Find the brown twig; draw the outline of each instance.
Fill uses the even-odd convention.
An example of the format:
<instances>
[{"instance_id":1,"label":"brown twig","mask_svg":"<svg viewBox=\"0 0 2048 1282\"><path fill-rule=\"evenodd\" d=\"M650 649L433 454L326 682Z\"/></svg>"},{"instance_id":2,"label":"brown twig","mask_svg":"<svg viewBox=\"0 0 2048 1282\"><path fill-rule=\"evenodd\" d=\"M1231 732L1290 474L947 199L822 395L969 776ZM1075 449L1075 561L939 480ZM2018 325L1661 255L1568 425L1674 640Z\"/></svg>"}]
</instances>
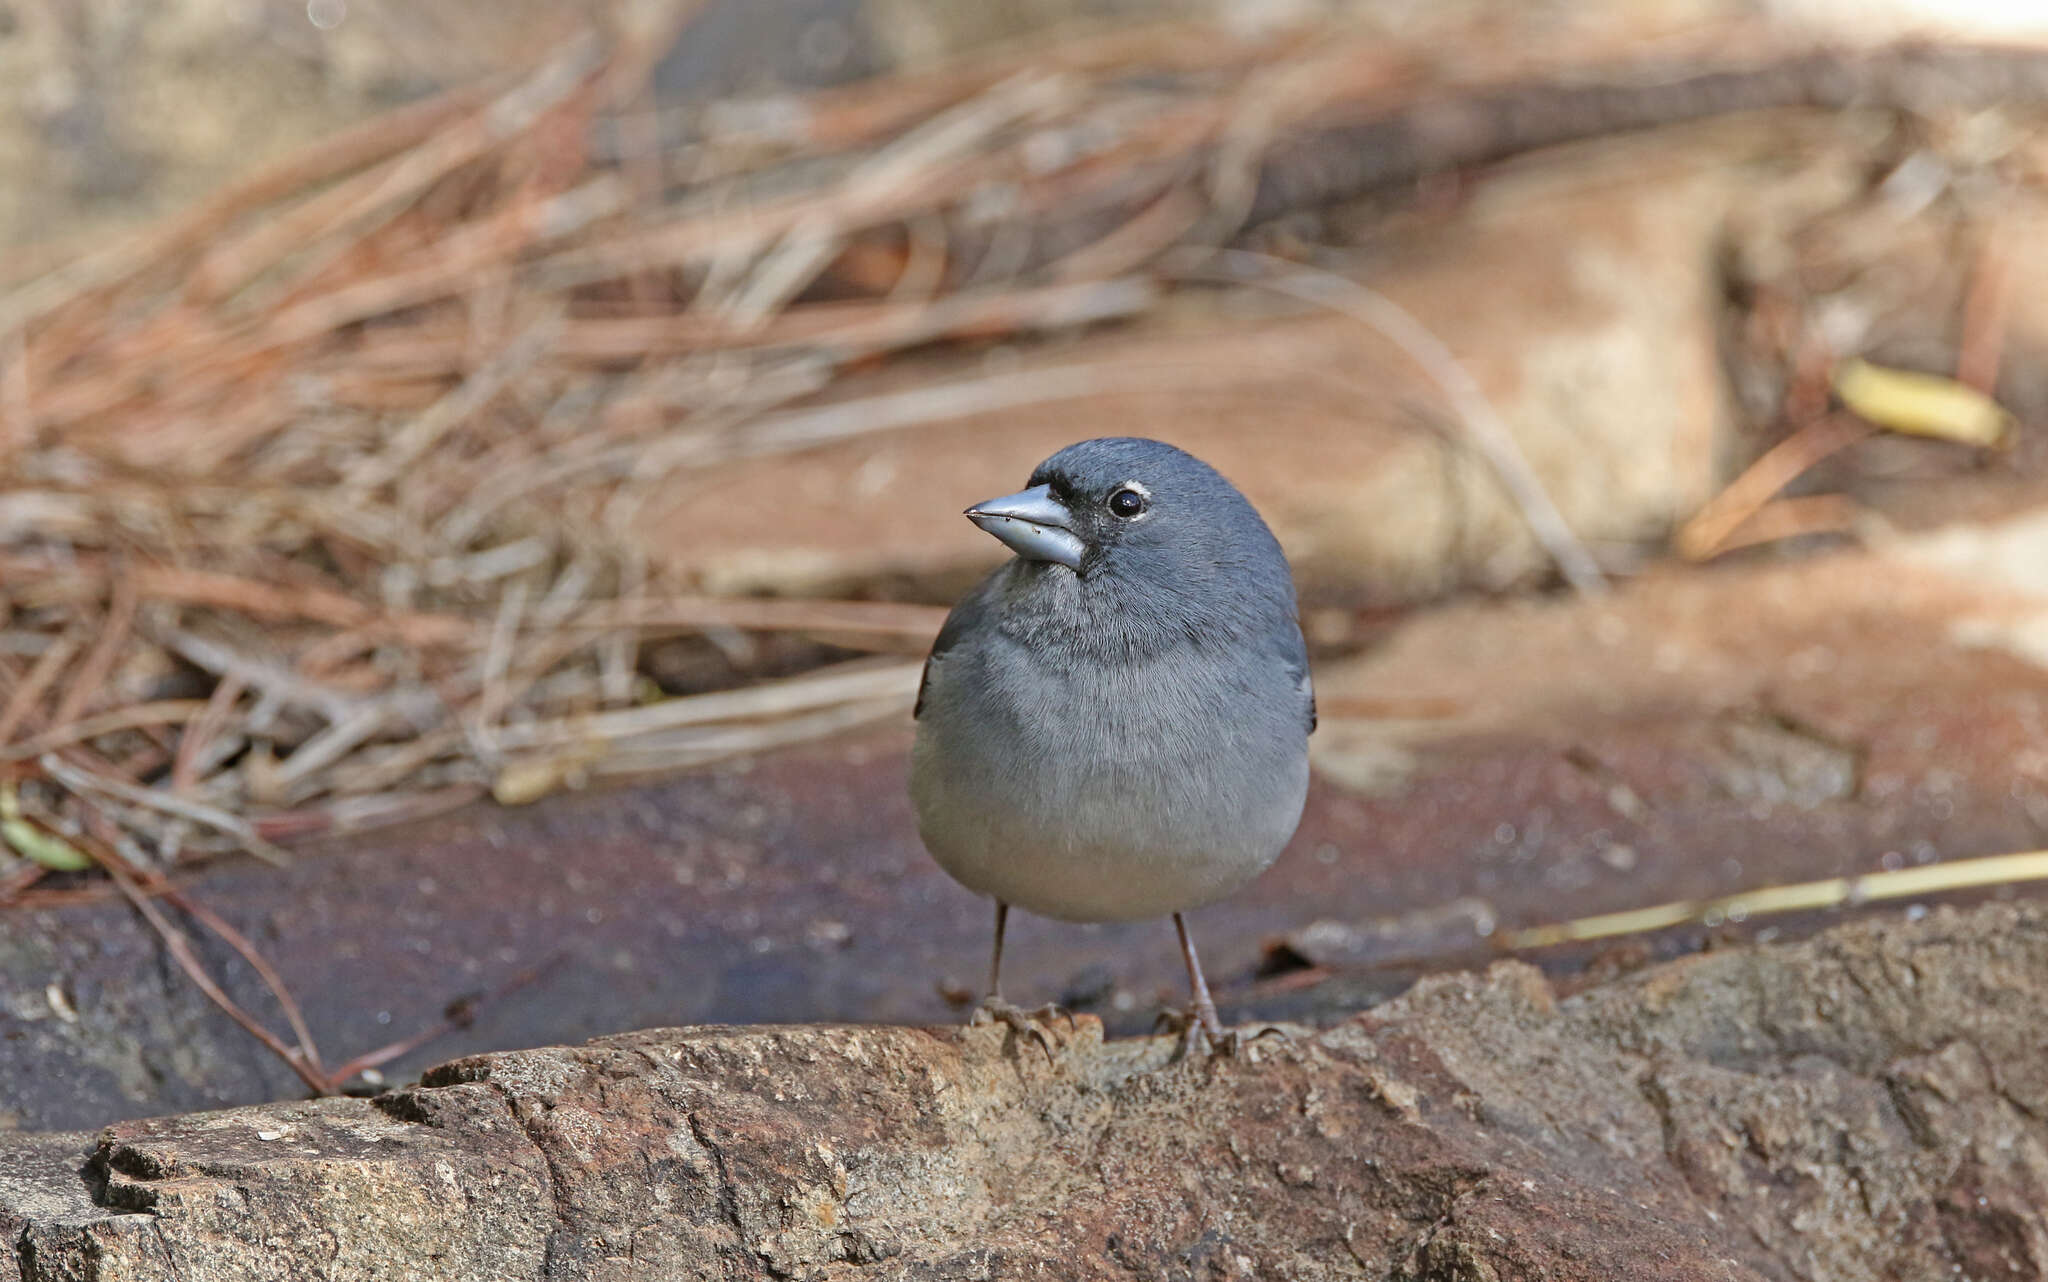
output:
<instances>
[{"instance_id":1,"label":"brown twig","mask_svg":"<svg viewBox=\"0 0 2048 1282\"><path fill-rule=\"evenodd\" d=\"M1690 560L1707 560L1724 549L1731 538L1774 494L1823 459L1866 438L1878 429L1862 421L1845 415L1826 415L1807 424L1762 455L1679 529L1674 541L1678 553Z\"/></svg>"},{"instance_id":2,"label":"brown twig","mask_svg":"<svg viewBox=\"0 0 2048 1282\"><path fill-rule=\"evenodd\" d=\"M227 574L173 566L138 567L130 579L138 596L150 599L205 606L264 619L303 619L344 628L379 627L415 646L460 644L470 639L475 629L466 619L404 612L380 616L374 607L338 591L301 585L286 585Z\"/></svg>"},{"instance_id":3,"label":"brown twig","mask_svg":"<svg viewBox=\"0 0 2048 1282\"><path fill-rule=\"evenodd\" d=\"M215 807L163 791L143 787L67 764L54 753L46 753L37 761L44 774L85 796L102 795L198 824L232 836L250 853L279 866L290 863L289 855L262 837L248 821Z\"/></svg>"},{"instance_id":4,"label":"brown twig","mask_svg":"<svg viewBox=\"0 0 2048 1282\"><path fill-rule=\"evenodd\" d=\"M1853 531L1863 518L1863 507L1845 495L1823 494L1772 500L1759 507L1725 535L1715 549L1717 555L1748 547L1800 537Z\"/></svg>"},{"instance_id":5,"label":"brown twig","mask_svg":"<svg viewBox=\"0 0 2048 1282\"><path fill-rule=\"evenodd\" d=\"M289 1046L232 999L204 967L185 934L162 913L149 895L143 894L133 873L119 857L96 851L101 866L163 942L176 964L202 993L237 1024L284 1062L316 1095L329 1093L328 1078L316 1063L299 1049Z\"/></svg>"},{"instance_id":6,"label":"brown twig","mask_svg":"<svg viewBox=\"0 0 2048 1282\"><path fill-rule=\"evenodd\" d=\"M197 721L190 724L185 734L180 737L171 772L169 787L174 794L189 795L196 785L204 752L217 738L231 710L245 689L240 677L229 673L218 681Z\"/></svg>"},{"instance_id":7,"label":"brown twig","mask_svg":"<svg viewBox=\"0 0 2048 1282\"><path fill-rule=\"evenodd\" d=\"M82 639L71 630L52 637L47 647L14 690L0 714L0 743L10 743L17 731L40 723L35 713L42 696L55 682L82 643Z\"/></svg>"},{"instance_id":8,"label":"brown twig","mask_svg":"<svg viewBox=\"0 0 2048 1282\"><path fill-rule=\"evenodd\" d=\"M103 693L108 676L122 652L134 622L138 599L131 577L117 573L113 581L112 598L107 613L100 622L99 636L83 661L75 671L51 718L52 731L61 731L79 718L93 698Z\"/></svg>"},{"instance_id":9,"label":"brown twig","mask_svg":"<svg viewBox=\"0 0 2048 1282\"><path fill-rule=\"evenodd\" d=\"M21 760L37 756L47 751L120 731L148 727L186 724L210 705L197 700L164 700L133 705L71 722L0 750L0 761Z\"/></svg>"},{"instance_id":10,"label":"brown twig","mask_svg":"<svg viewBox=\"0 0 2048 1282\"><path fill-rule=\"evenodd\" d=\"M469 1027L482 1008L510 996L535 982L564 960L564 954L556 954L484 992L458 998L445 1008L443 1020L416 1033L355 1057L339 1066L326 1076L326 1093L338 1092L350 1081L366 1071L378 1068L450 1033Z\"/></svg>"},{"instance_id":11,"label":"brown twig","mask_svg":"<svg viewBox=\"0 0 2048 1282\"><path fill-rule=\"evenodd\" d=\"M1987 395L1994 395L2009 322L2014 273L2007 245L2009 220L1995 215L1982 240L1963 305L1956 370L1957 381Z\"/></svg>"},{"instance_id":12,"label":"brown twig","mask_svg":"<svg viewBox=\"0 0 2048 1282\"><path fill-rule=\"evenodd\" d=\"M160 884L160 896L192 917L224 941L251 966L276 1000L296 1038L299 1057L316 1073L324 1071L312 1034L299 1006L281 977L258 949L242 934L210 909L189 895L164 881L159 874L147 879Z\"/></svg>"},{"instance_id":13,"label":"brown twig","mask_svg":"<svg viewBox=\"0 0 2048 1282\"><path fill-rule=\"evenodd\" d=\"M51 870L31 861L23 861L21 866L0 879L0 906L12 907L20 904L28 891Z\"/></svg>"}]
</instances>

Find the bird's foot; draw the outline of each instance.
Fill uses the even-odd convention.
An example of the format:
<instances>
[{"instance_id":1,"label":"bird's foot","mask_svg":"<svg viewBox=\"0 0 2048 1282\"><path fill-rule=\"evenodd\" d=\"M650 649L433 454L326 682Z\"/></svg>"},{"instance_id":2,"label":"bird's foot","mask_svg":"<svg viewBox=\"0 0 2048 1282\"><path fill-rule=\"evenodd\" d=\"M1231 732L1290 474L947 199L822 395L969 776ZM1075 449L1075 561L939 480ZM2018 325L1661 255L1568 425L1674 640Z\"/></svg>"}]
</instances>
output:
<instances>
[{"instance_id":1,"label":"bird's foot","mask_svg":"<svg viewBox=\"0 0 2048 1282\"><path fill-rule=\"evenodd\" d=\"M1078 1027L1072 1014L1051 1003L1035 1009L1022 1008L995 995L989 995L978 1004L970 1020L971 1026L1001 1023L1019 1037L1030 1037L1036 1041L1051 1062L1062 1043L1053 1021L1064 1019L1069 1035Z\"/></svg>"},{"instance_id":2,"label":"bird's foot","mask_svg":"<svg viewBox=\"0 0 2048 1282\"><path fill-rule=\"evenodd\" d=\"M1268 1025L1249 1033L1241 1027L1223 1027L1212 1010L1163 1010L1155 1020L1154 1032L1170 1031L1178 1035L1180 1044L1174 1058L1178 1061L1191 1059L1199 1049L1213 1056L1235 1058L1254 1042L1270 1037L1288 1040L1288 1033L1279 1027Z\"/></svg>"}]
</instances>

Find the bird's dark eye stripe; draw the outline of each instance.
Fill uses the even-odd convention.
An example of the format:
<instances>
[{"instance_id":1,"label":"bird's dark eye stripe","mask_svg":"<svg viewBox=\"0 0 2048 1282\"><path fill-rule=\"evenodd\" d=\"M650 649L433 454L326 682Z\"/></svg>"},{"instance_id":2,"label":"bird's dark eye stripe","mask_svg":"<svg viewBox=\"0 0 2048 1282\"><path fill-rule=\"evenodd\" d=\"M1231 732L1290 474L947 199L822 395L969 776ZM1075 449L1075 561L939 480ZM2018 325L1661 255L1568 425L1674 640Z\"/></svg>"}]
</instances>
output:
<instances>
[{"instance_id":1,"label":"bird's dark eye stripe","mask_svg":"<svg viewBox=\"0 0 2048 1282\"><path fill-rule=\"evenodd\" d=\"M1073 495L1070 482L1066 476L1056 473L1035 473L1027 483L1029 487L1035 487L1042 484L1047 486L1052 496L1063 503L1072 503Z\"/></svg>"},{"instance_id":2,"label":"bird's dark eye stripe","mask_svg":"<svg viewBox=\"0 0 2048 1282\"><path fill-rule=\"evenodd\" d=\"M1110 495L1108 502L1109 510L1116 516L1127 519L1135 517L1145 511L1146 503L1144 495L1132 488L1121 488Z\"/></svg>"}]
</instances>

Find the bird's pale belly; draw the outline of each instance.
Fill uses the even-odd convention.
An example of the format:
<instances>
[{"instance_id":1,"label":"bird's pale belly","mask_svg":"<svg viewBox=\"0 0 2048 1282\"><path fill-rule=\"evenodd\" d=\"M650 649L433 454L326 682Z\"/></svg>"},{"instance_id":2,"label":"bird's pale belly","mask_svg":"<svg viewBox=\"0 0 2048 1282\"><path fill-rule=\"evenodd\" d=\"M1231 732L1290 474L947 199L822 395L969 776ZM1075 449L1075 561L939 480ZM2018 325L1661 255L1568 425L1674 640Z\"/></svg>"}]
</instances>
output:
<instances>
[{"instance_id":1,"label":"bird's pale belly","mask_svg":"<svg viewBox=\"0 0 2048 1282\"><path fill-rule=\"evenodd\" d=\"M989 754L922 734L913 755L911 787L925 843L939 865L963 885L1032 912L1070 921L1131 921L1192 909L1230 894L1266 868L1291 838L1301 814L1308 774L1305 744L1217 745L1216 751L1158 759L1090 760L1071 755Z\"/></svg>"}]
</instances>

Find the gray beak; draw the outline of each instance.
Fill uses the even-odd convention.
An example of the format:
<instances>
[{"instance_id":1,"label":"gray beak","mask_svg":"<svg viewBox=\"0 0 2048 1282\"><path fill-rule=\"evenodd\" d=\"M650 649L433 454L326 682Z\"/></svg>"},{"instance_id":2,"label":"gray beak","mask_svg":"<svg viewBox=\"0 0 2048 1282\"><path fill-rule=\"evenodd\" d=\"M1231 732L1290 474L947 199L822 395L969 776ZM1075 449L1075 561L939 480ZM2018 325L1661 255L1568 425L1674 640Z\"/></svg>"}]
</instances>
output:
<instances>
[{"instance_id":1,"label":"gray beak","mask_svg":"<svg viewBox=\"0 0 2048 1282\"><path fill-rule=\"evenodd\" d=\"M1072 517L1068 509L1052 496L1049 485L1039 485L1015 494L979 503L965 512L968 519L1026 559L1050 562L1079 570L1086 544L1071 530Z\"/></svg>"}]
</instances>

